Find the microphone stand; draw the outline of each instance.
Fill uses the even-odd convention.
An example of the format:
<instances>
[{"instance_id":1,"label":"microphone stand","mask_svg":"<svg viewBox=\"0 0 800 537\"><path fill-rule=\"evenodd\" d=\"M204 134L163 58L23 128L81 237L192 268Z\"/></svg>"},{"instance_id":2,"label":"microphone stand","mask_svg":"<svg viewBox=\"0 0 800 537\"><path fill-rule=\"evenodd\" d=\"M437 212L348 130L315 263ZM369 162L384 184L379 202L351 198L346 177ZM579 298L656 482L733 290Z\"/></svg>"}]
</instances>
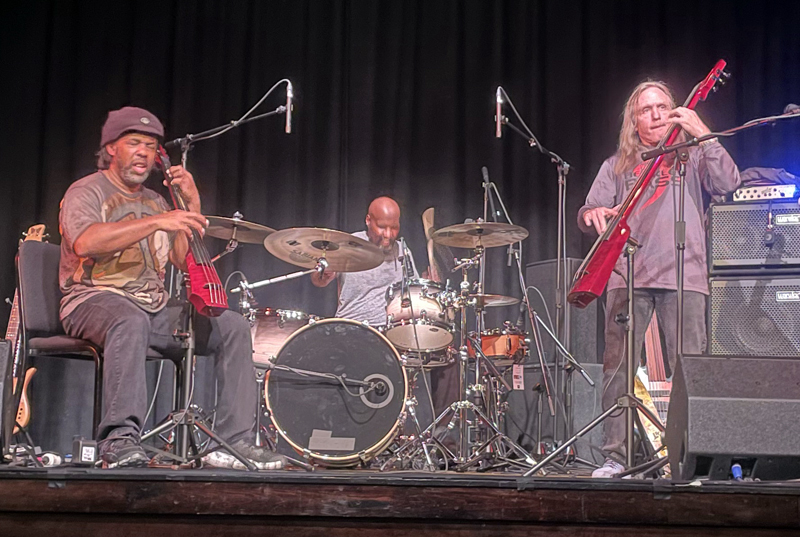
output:
<instances>
[{"instance_id":1,"label":"microphone stand","mask_svg":"<svg viewBox=\"0 0 800 537\"><path fill-rule=\"evenodd\" d=\"M521 130L504 116L500 118L501 124L508 126L511 130L523 137L531 148L537 148L540 153L548 157L557 166L558 184L557 264L557 275L555 305L556 303L556 339L564 342L563 348L569 352L571 345L569 334L571 333L570 320L566 314L568 273L566 258L566 222L565 217L567 176L572 166L557 154L545 148L528 127L516 109L511 99L502 87L498 87L498 92L507 102L525 130ZM563 383L564 392L571 388L571 375L566 375L562 382L559 373L561 365L558 358L559 353L555 352L555 362L554 383L556 387L560 389ZM565 412L565 431L568 438L571 434L571 397L567 397L567 408ZM556 415L554 419L554 425L553 438L555 442L558 438L558 420ZM527 299L527 287L522 290ZM518 265L522 271L521 264L518 258ZM531 318L532 330L534 325Z\"/></svg>"},{"instance_id":2,"label":"microphone stand","mask_svg":"<svg viewBox=\"0 0 800 537\"><path fill-rule=\"evenodd\" d=\"M181 153L181 164L186 169L188 158L188 153L196 142L209 139L215 138L243 124L253 121L276 115L287 113L287 109L284 104L269 112L255 116L248 117L280 84L285 83L291 88L291 82L287 79L281 79L276 83L260 98L258 102L245 113L242 117L237 120L232 120L228 123L196 134L189 134L169 141L164 144L165 148L176 147L180 147Z\"/></svg>"}]
</instances>

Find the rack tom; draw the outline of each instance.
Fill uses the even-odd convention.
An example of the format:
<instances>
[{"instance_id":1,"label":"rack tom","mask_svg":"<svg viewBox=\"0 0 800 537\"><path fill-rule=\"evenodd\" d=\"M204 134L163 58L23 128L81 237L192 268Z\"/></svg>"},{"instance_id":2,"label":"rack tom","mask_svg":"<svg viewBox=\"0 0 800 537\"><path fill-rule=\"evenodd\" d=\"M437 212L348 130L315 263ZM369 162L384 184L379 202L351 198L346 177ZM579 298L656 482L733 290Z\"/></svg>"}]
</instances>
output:
<instances>
[{"instance_id":1,"label":"rack tom","mask_svg":"<svg viewBox=\"0 0 800 537\"><path fill-rule=\"evenodd\" d=\"M440 284L429 280L415 278L409 280L404 289L403 282L397 282L387 289L386 296L387 323L385 329L385 335L394 345L403 350L411 350L425 352L430 352L446 349L453 341L453 316L452 309L445 307L438 298L445 288Z\"/></svg>"}]
</instances>

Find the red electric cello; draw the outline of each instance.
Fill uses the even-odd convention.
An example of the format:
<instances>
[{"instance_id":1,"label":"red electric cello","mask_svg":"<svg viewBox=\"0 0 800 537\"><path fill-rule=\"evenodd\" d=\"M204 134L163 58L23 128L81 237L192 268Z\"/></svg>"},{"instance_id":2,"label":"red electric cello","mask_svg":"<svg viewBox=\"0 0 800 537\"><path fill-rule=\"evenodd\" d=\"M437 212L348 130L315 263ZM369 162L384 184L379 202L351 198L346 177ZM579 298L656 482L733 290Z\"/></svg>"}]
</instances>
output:
<instances>
[{"instance_id":1,"label":"red electric cello","mask_svg":"<svg viewBox=\"0 0 800 537\"><path fill-rule=\"evenodd\" d=\"M630 231L628 220L665 156L660 155L650 161L642 172L614 218L610 221L606 230L597 240L577 271L567 300L578 307L584 308L601 295L611 275L613 269L629 237ZM703 81L696 85L683 106L690 109L694 108L698 102L705 99L723 75L728 76L723 72L726 62L720 59ZM680 132L680 125L673 125L659 143L658 148L674 143Z\"/></svg>"},{"instance_id":2,"label":"red electric cello","mask_svg":"<svg viewBox=\"0 0 800 537\"><path fill-rule=\"evenodd\" d=\"M188 299L198 312L207 317L215 317L221 315L228 307L227 296L200 234L193 228L186 258L187 272L189 276ZM168 157L163 147L159 146L157 154L157 160L168 182L171 196L176 209L188 210L188 206L182 196L179 188L172 183L172 179L169 169L171 165Z\"/></svg>"}]
</instances>

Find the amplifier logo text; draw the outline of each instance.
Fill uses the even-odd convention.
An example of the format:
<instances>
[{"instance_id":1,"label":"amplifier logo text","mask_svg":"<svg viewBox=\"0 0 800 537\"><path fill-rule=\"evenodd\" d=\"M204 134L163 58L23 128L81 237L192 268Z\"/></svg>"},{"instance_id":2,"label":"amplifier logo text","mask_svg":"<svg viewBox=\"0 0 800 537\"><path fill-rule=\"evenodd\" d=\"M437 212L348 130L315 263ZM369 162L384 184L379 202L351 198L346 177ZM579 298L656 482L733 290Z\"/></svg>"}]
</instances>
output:
<instances>
[{"instance_id":1,"label":"amplifier logo text","mask_svg":"<svg viewBox=\"0 0 800 537\"><path fill-rule=\"evenodd\" d=\"M775 224L778 225L800 225L800 213L790 213L788 214L778 214L774 216Z\"/></svg>"},{"instance_id":2,"label":"amplifier logo text","mask_svg":"<svg viewBox=\"0 0 800 537\"><path fill-rule=\"evenodd\" d=\"M800 291L776 291L776 300L779 302L800 302Z\"/></svg>"}]
</instances>

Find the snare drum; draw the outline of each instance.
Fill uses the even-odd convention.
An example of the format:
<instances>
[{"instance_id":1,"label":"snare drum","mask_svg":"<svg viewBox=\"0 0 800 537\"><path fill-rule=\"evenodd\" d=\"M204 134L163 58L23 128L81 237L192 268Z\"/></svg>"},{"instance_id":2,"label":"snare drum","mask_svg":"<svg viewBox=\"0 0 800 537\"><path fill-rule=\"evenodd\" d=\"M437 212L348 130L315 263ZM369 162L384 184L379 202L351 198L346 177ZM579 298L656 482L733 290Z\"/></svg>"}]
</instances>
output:
<instances>
[{"instance_id":1,"label":"snare drum","mask_svg":"<svg viewBox=\"0 0 800 537\"><path fill-rule=\"evenodd\" d=\"M404 306L402 302L402 282L394 283L386 292L386 305L387 320L385 336L400 349L430 352L444 349L453 342L453 311L439 303L437 296L445 289L442 285L433 281L422 279L410 279L408 285L406 298L411 300Z\"/></svg>"},{"instance_id":2,"label":"snare drum","mask_svg":"<svg viewBox=\"0 0 800 537\"><path fill-rule=\"evenodd\" d=\"M266 400L274 425L281 436L302 455L326 466L352 466L368 460L382 452L395 437L407 394L407 378L398 353L388 340L376 330L359 322L343 319L326 319L307 325L291 335L277 354L273 367L267 374L265 385Z\"/></svg>"},{"instance_id":3,"label":"snare drum","mask_svg":"<svg viewBox=\"0 0 800 537\"><path fill-rule=\"evenodd\" d=\"M527 350L526 334L515 327L509 326L502 329L498 328L484 331L481 334L481 346L483 353L487 358L491 359L496 366L501 367L505 367L524 362ZM468 340L468 352L470 357L475 358L475 353L470 342ZM470 334L475 337L475 333Z\"/></svg>"},{"instance_id":4,"label":"snare drum","mask_svg":"<svg viewBox=\"0 0 800 537\"><path fill-rule=\"evenodd\" d=\"M455 362L458 352L455 348L449 346L442 350L430 352L404 351L400 354L403 365L408 368L414 369L416 368L429 369L445 367Z\"/></svg>"},{"instance_id":5,"label":"snare drum","mask_svg":"<svg viewBox=\"0 0 800 537\"><path fill-rule=\"evenodd\" d=\"M265 308L257 311L250 316L251 328L251 335L253 343L253 361L257 364L266 364L273 360L284 343L294 332L306 325L312 320L319 319L315 316L307 314L301 311L280 309Z\"/></svg>"}]
</instances>

